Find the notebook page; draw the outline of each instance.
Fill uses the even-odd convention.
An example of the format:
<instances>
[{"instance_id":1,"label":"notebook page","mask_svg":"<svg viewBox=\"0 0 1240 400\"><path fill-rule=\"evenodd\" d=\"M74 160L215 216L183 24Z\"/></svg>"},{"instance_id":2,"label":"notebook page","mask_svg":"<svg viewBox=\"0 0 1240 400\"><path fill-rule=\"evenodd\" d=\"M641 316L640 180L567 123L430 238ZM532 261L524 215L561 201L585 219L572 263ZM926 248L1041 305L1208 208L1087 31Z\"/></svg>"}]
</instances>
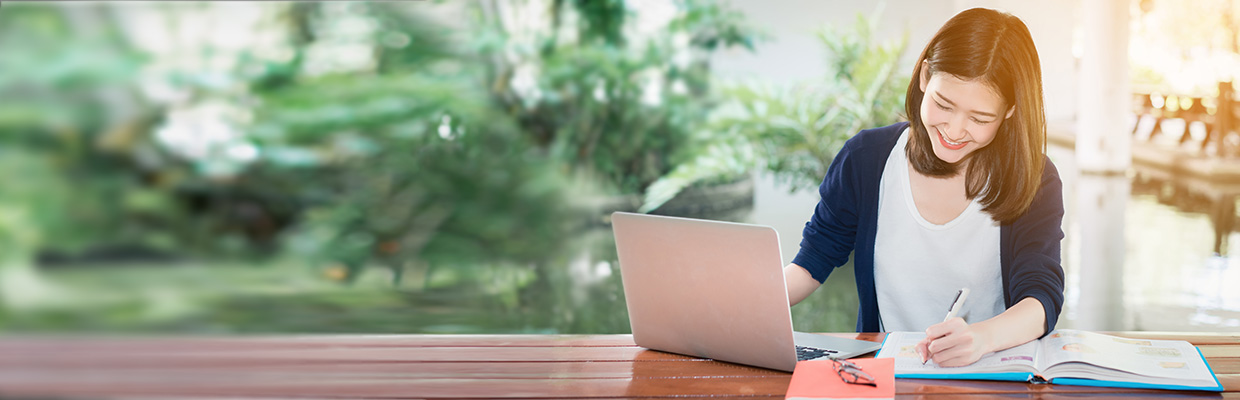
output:
<instances>
[{"instance_id":1,"label":"notebook page","mask_svg":"<svg viewBox=\"0 0 1240 400\"><path fill-rule=\"evenodd\" d=\"M1146 376L1178 380L1201 380L1212 381L1212 375L1197 351L1190 343L1184 341L1164 340L1129 339L1089 332L1070 330L1057 330L1043 339L1043 363L1048 366L1048 375L1058 376L1057 371L1069 369L1079 372L1081 368L1076 367L1056 368L1055 365L1071 362L1083 362L1099 366ZM1073 373L1073 377L1091 378Z\"/></svg>"},{"instance_id":2,"label":"notebook page","mask_svg":"<svg viewBox=\"0 0 1240 400\"><path fill-rule=\"evenodd\" d=\"M915 347L926 335L922 332L891 332L888 336L876 358L890 357L895 359L895 371L896 375L919 374L949 374L1021 372L1034 373L1037 348L1037 342L1031 342L1008 349L987 354L972 365L961 367L940 367L932 360L923 365L920 355L916 352Z\"/></svg>"}]
</instances>

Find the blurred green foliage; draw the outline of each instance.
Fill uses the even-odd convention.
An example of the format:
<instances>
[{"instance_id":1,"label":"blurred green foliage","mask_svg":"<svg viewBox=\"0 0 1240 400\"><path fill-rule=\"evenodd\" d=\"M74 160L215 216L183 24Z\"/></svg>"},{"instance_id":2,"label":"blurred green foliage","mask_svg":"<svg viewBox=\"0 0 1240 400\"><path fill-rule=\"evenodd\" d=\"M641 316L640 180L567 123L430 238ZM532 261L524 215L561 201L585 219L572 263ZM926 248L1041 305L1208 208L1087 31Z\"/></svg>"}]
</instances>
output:
<instances>
[{"instance_id":1,"label":"blurred green foliage","mask_svg":"<svg viewBox=\"0 0 1240 400\"><path fill-rule=\"evenodd\" d=\"M465 263L502 260L528 262L555 248L569 233L567 224L576 216L566 198L567 185L550 162L538 156L520 136L511 120L488 107L476 88L460 87L460 83L408 75L402 77L319 81L267 95L259 118L263 145L277 154L304 152L310 157L285 159L273 155L270 169L287 171L271 177L288 180L271 183L296 190L306 211L290 239L290 245L348 265L351 278L367 263L378 261L399 273L409 261ZM322 101L308 103L302 91ZM369 133L347 132L356 129Z\"/></svg>"},{"instance_id":2,"label":"blurred green foliage","mask_svg":"<svg viewBox=\"0 0 1240 400\"><path fill-rule=\"evenodd\" d=\"M613 193L642 193L646 187L678 165L697 156L705 147L694 139L693 132L705 122L706 113L716 100L710 90L709 53L725 47L740 46L752 49L757 35L743 23L743 16L712 1L686 0L673 2L677 8L664 29L643 34L625 35L631 11L620 1L557 1L553 1L545 26L514 28L499 20L502 9L482 14L483 32L490 32L497 39L483 48L496 101L519 122L523 133L555 160L577 173L600 182L604 189Z\"/></svg>"},{"instance_id":3,"label":"blurred green foliage","mask_svg":"<svg viewBox=\"0 0 1240 400\"><path fill-rule=\"evenodd\" d=\"M640 47L623 39L629 11L623 2L553 1L545 26L516 28L500 14L513 11L522 4L484 1L471 5L470 38L461 43L441 33L451 30L416 14L401 12L392 3L367 3L359 12L379 24L374 36L380 65L374 73L299 79L258 92L262 106L254 132L272 164L316 170L316 186L299 179L300 190L321 190L301 202L310 206L291 241L347 266L352 278L366 264L377 261L400 273L409 262L532 261L552 251L582 216L566 193L569 182L587 178L607 192L636 193L696 151L688 133L702 122L707 108L709 71L704 57L681 65L669 62L679 52L711 50L724 45L749 44L738 15L706 2L684 2L669 28L687 38L684 48L677 48L661 34ZM322 24L323 15L308 9L307 25ZM564 38L567 21L577 22L575 39ZM537 50L525 47L529 36L538 44ZM522 88L514 79L527 79Z\"/></svg>"},{"instance_id":4,"label":"blurred green foliage","mask_svg":"<svg viewBox=\"0 0 1240 400\"><path fill-rule=\"evenodd\" d=\"M849 138L862 129L885 126L904 119L904 95L909 79L899 59L907 44L907 33L896 41L880 42L874 37L881 9L870 16L859 14L851 31L838 31L832 27L822 28L818 36L826 51L828 68L822 79L785 86L775 86L767 84L733 85L721 89L722 104L714 109L699 135L710 144L696 159L685 162L653 184L645 194L644 211L654 210L690 185L744 174L755 168L765 168L793 191L814 188L820 183L835 155Z\"/></svg>"},{"instance_id":5,"label":"blurred green foliage","mask_svg":"<svg viewBox=\"0 0 1240 400\"><path fill-rule=\"evenodd\" d=\"M0 95L9 100L0 104L0 143L6 154L0 156L0 177L6 183L0 206L23 214L29 225L18 228L40 238L29 251L79 251L91 246L128 242L158 243L161 235L148 227L155 219L175 213L167 207L170 193L147 190L139 161L122 151L119 144L126 141L152 117L149 111L129 100L135 98L134 81L145 57L126 43L118 27L103 16L99 8L20 4L8 4L0 14L0 74ZM138 116L132 119L117 118L122 111ZM133 109L119 110L127 105Z\"/></svg>"},{"instance_id":6,"label":"blurred green foliage","mask_svg":"<svg viewBox=\"0 0 1240 400\"><path fill-rule=\"evenodd\" d=\"M899 59L907 44L907 32L896 41L880 42L874 37L880 11L869 16L859 15L850 32L840 32L830 27L820 30L819 37L827 52L827 70L823 80L814 83L781 89L754 87L735 87L728 91L739 107L730 109L737 113L722 116L717 122L731 127L755 144L765 167L794 190L801 188L817 188L834 157L848 139L861 130L888 125L904 119L904 97L909 78Z\"/></svg>"},{"instance_id":7,"label":"blurred green foliage","mask_svg":"<svg viewBox=\"0 0 1240 400\"><path fill-rule=\"evenodd\" d=\"M257 268L251 263L212 263L208 265L144 266L110 266L105 274L82 268L58 269L47 274L61 284L75 289L64 294L79 305L30 313L0 307L0 330L7 333L37 334L52 331L141 334L158 333L214 334L235 333L428 333L483 334L501 333L570 334L629 333L629 323L613 240L608 232L592 231L572 240L574 248L585 250L590 256L555 254L531 269L481 264L469 266L411 268L397 289L381 274L367 273L346 287L306 274L300 262L279 262ZM791 309L796 329L811 332L846 332L854 329L857 300L850 265L837 270L823 288ZM602 274L589 274L586 267L610 271Z\"/></svg>"},{"instance_id":8,"label":"blurred green foliage","mask_svg":"<svg viewBox=\"0 0 1240 400\"><path fill-rule=\"evenodd\" d=\"M420 15L399 10L398 3L364 3L354 7L358 17L378 22L373 38L379 66L374 70L299 77L256 91L259 105L251 136L264 151L261 163L240 179L263 181L259 186L275 189L294 199L301 212L286 239L289 249L346 266L346 279L354 280L367 264L387 265L398 282L407 266L418 263L466 264L491 261L530 262L557 248L570 232L568 223L579 217L567 198L568 180L522 136L512 116L492 105L479 67L466 61L474 57L441 33L450 30ZM331 18L322 7L300 6L307 25L328 24ZM297 71L293 68L275 68L279 71Z\"/></svg>"},{"instance_id":9,"label":"blurred green foliage","mask_svg":"<svg viewBox=\"0 0 1240 400\"><path fill-rule=\"evenodd\" d=\"M219 4L5 4L0 20L0 94L15 101L0 103L0 175L9 183L0 198L0 241L6 257L0 268L0 326L19 331L68 329L210 331L508 331L621 332L626 325L612 241L591 239L581 250L582 222L590 211L580 199L599 194L638 194L685 163L712 154L735 170L750 168L752 155L725 157L733 142L709 131L709 112L720 102L708 64L712 52L734 45L752 49L757 36L736 12L709 0L676 0L653 28L642 26L641 11L622 1L550 0L544 3L481 0L467 3L373 2L310 2L249 4L263 11L253 44L232 49L207 39L160 52L135 42L131 24L158 22L171 27L220 18ZM390 314L421 307L429 317L406 324L393 323ZM545 19L513 18L517 11L545 14ZM338 288L330 280L348 281L361 291ZM444 18L442 8L459 10L461 18ZM378 278L393 290L376 292ZM23 295L48 300L14 302Z\"/></svg>"},{"instance_id":10,"label":"blurred green foliage","mask_svg":"<svg viewBox=\"0 0 1240 400\"><path fill-rule=\"evenodd\" d=\"M208 3L177 5L16 5L1 12L0 95L27 100L0 105L0 130L18 133L0 138L31 156L6 158L8 177L45 176L20 195L5 195L7 208L61 210L29 214L41 240L29 250L69 264L120 251L122 258L145 254L196 258L265 257L289 252L313 257L321 267L344 270L343 279L354 280L367 264L387 265L398 281L406 267L421 263L530 262L553 252L584 221L581 199L592 192L637 193L679 164L696 156L704 147L692 136L711 106L709 53L724 46L753 46L753 36L738 14L710 1L678 0L657 30L641 33L634 9L623 1L549 1L542 10L534 3L483 0L446 7L394 2L278 3L260 5L271 17L258 24L253 37L278 37L277 42L232 50L211 39L170 53L149 53L121 26L149 13L173 29L198 13L208 21L219 7ZM466 18L448 22L433 13L455 9ZM547 18L519 19L531 11ZM170 57L205 60L197 65Z\"/></svg>"}]
</instances>

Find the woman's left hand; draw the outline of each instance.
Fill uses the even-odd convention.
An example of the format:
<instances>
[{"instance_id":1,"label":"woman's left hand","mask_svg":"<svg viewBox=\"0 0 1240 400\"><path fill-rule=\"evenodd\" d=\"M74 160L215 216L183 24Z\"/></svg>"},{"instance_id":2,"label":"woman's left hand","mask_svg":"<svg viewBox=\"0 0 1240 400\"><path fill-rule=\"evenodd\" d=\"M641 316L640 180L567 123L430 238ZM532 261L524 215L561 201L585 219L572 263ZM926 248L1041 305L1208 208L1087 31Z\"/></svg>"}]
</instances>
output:
<instances>
[{"instance_id":1,"label":"woman's left hand","mask_svg":"<svg viewBox=\"0 0 1240 400\"><path fill-rule=\"evenodd\" d=\"M916 351L921 355L923 360L932 359L940 366L951 367L966 366L975 362L990 351L989 338L981 331L968 324L959 316L931 326L926 331L927 337L917 344Z\"/></svg>"}]
</instances>

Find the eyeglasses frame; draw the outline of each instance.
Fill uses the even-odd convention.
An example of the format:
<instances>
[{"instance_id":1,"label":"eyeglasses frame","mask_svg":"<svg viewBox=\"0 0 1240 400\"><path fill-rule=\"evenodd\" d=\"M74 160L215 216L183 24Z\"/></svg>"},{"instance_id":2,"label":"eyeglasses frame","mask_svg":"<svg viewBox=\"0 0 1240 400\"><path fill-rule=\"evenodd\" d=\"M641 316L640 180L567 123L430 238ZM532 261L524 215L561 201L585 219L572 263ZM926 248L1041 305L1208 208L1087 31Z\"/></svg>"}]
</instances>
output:
<instances>
[{"instance_id":1,"label":"eyeglasses frame","mask_svg":"<svg viewBox=\"0 0 1240 400\"><path fill-rule=\"evenodd\" d=\"M841 359L834 357L825 357L833 362L834 369L840 379L846 383L851 384L864 385L873 387L877 387L877 384L873 377L863 370L857 365L845 359ZM845 377L846 372L853 379L851 380Z\"/></svg>"}]
</instances>

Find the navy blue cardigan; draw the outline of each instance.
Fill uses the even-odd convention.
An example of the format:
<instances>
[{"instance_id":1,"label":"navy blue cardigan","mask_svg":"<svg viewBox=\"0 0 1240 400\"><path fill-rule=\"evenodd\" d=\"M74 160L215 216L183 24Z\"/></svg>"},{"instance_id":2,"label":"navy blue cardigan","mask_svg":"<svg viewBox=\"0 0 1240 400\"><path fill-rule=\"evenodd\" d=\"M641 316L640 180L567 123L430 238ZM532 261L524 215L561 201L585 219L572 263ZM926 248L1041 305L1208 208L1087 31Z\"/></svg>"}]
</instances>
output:
<instances>
[{"instance_id":1,"label":"navy blue cardigan","mask_svg":"<svg viewBox=\"0 0 1240 400\"><path fill-rule=\"evenodd\" d=\"M857 332L877 332L879 328L879 311L875 287L874 256L880 182L887 159L908 122L902 122L888 126L862 131L848 141L834 159L819 189L821 199L804 229L801 249L792 262L807 269L816 280L823 283L834 268L844 265L853 251L857 290L860 298ZM1064 236L1061 226L1063 215L1062 185L1055 167L1048 158L1045 163L1040 187L1028 212L1012 223L1001 225L1000 250L1001 270L1006 308L1027 297L1034 297L1044 306L1046 317L1046 333L1054 330L1064 299L1064 273L1060 263L1060 242Z\"/></svg>"}]
</instances>

